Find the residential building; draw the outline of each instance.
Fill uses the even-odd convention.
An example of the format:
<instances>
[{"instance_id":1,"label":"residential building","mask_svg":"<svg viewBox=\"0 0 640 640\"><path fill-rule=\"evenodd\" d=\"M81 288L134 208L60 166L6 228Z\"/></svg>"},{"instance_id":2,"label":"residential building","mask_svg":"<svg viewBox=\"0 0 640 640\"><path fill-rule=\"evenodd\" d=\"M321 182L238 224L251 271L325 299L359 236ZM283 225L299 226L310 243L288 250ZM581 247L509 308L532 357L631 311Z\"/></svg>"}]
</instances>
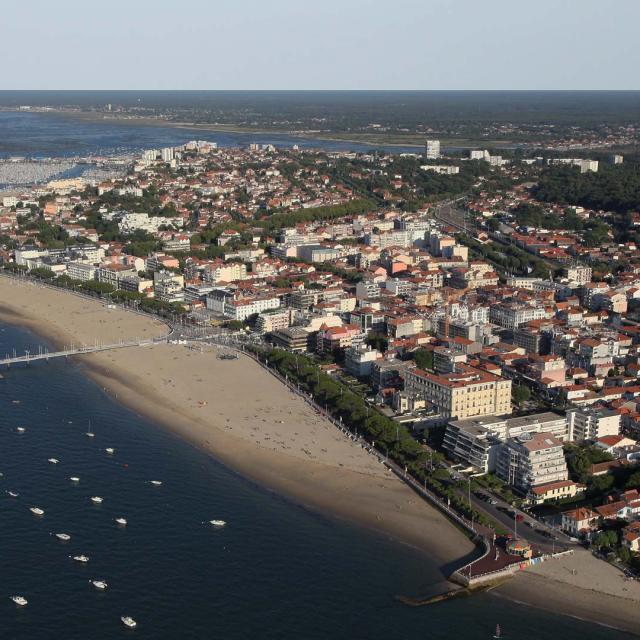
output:
<instances>
[{"instance_id":1,"label":"residential building","mask_svg":"<svg viewBox=\"0 0 640 640\"><path fill-rule=\"evenodd\" d=\"M345 352L345 369L351 374L357 377L365 377L371 374L373 364L378 360L382 358L382 354L376 350L363 344L349 347Z\"/></svg>"},{"instance_id":2,"label":"residential building","mask_svg":"<svg viewBox=\"0 0 640 640\"><path fill-rule=\"evenodd\" d=\"M569 432L569 440L579 442L587 440L594 441L607 436L615 436L620 433L621 417L619 413L605 408L598 408L586 406L572 408L567 411L567 420Z\"/></svg>"},{"instance_id":3,"label":"residential building","mask_svg":"<svg viewBox=\"0 0 640 640\"><path fill-rule=\"evenodd\" d=\"M429 160L434 160L439 159L441 154L440 147L440 141L427 139L425 145L425 158Z\"/></svg>"},{"instance_id":4,"label":"residential building","mask_svg":"<svg viewBox=\"0 0 640 640\"><path fill-rule=\"evenodd\" d=\"M432 374L419 369L406 372L405 385L406 391L424 398L427 402L436 406L443 418L448 420L452 418L463 419L479 416L511 413L511 381L465 364L459 366L455 372L442 375Z\"/></svg>"},{"instance_id":5,"label":"residential building","mask_svg":"<svg viewBox=\"0 0 640 640\"><path fill-rule=\"evenodd\" d=\"M528 494L535 487L551 482L563 481L568 479L568 472L563 452L563 446L561 441L549 433L524 433L514 438L510 438L501 446L498 456L496 471L498 477L523 493Z\"/></svg>"}]
</instances>

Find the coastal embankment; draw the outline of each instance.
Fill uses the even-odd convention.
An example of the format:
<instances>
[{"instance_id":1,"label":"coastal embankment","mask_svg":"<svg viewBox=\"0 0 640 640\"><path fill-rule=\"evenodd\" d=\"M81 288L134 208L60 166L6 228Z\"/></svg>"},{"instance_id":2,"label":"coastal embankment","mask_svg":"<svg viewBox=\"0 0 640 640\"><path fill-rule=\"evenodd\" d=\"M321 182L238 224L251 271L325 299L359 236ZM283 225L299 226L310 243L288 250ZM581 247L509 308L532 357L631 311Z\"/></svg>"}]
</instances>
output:
<instances>
[{"instance_id":1,"label":"coastal embankment","mask_svg":"<svg viewBox=\"0 0 640 640\"><path fill-rule=\"evenodd\" d=\"M421 550L439 567L443 581L456 568L476 552L473 543L441 514L408 488L386 468L249 357L227 360L217 359L219 351L211 346L194 349L179 344L159 344L80 356L76 361L100 386L130 408L202 448L243 475L302 504L374 529ZM28 282L0 277L0 321L25 326L59 346L99 341L105 343L166 335L168 327L153 318L106 307L103 303Z\"/></svg>"}]
</instances>

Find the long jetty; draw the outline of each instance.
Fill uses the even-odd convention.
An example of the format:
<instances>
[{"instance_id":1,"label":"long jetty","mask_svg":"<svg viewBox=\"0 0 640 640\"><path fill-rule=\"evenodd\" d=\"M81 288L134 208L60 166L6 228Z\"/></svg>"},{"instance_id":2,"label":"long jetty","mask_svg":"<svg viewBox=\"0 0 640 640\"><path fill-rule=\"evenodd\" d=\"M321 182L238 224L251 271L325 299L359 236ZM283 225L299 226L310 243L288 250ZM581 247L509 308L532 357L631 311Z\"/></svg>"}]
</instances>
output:
<instances>
[{"instance_id":1,"label":"long jetty","mask_svg":"<svg viewBox=\"0 0 640 640\"><path fill-rule=\"evenodd\" d=\"M132 347L138 347L151 345L166 342L168 337L125 341L109 344L100 344L72 346L63 350L55 351L50 351L44 347L39 347L38 353L27 350L21 355L15 353L12 355L6 354L4 358L0 359L0 366L3 365L9 366L13 364L26 363L43 360L48 360L56 358L66 357Z\"/></svg>"}]
</instances>

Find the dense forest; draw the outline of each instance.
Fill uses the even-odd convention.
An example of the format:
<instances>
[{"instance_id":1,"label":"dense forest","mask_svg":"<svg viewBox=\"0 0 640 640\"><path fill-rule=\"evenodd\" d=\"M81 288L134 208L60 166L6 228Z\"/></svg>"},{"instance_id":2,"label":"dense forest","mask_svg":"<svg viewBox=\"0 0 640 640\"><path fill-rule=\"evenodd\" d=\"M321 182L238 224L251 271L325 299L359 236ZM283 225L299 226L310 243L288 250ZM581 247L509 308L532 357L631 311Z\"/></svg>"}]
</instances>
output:
<instances>
[{"instance_id":1,"label":"dense forest","mask_svg":"<svg viewBox=\"0 0 640 640\"><path fill-rule=\"evenodd\" d=\"M640 164L625 164L608 167L601 167L598 173L580 173L579 169L572 167L551 167L543 172L533 194L539 200L579 206L597 210L601 209L621 213L640 209Z\"/></svg>"}]
</instances>

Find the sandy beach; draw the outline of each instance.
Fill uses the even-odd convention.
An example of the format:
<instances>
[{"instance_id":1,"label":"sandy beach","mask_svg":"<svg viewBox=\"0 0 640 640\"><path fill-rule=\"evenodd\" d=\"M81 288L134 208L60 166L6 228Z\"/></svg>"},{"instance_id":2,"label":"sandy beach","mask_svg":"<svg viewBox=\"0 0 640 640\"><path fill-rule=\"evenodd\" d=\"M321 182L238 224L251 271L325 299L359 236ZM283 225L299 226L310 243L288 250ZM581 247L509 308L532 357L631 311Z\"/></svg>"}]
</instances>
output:
<instances>
[{"instance_id":1,"label":"sandy beach","mask_svg":"<svg viewBox=\"0 0 640 640\"><path fill-rule=\"evenodd\" d=\"M625 579L621 572L611 565L596 558L585 549L577 548L573 554L555 558L526 570L493 591L496 596L504 597L543 609L548 609L640 635L640 583Z\"/></svg>"},{"instance_id":2,"label":"sandy beach","mask_svg":"<svg viewBox=\"0 0 640 640\"><path fill-rule=\"evenodd\" d=\"M159 344L81 356L75 359L98 384L124 404L203 449L243 475L302 504L376 530L421 550L440 568L443 579L475 550L471 542L437 511L413 494L408 488L258 364L245 355L236 360L219 360L217 348L169 344ZM521 573L491 592L498 596L638 633L640 626L640 583L625 581L617 569L596 559L583 549L576 549L575 554L554 559ZM31 329L58 345L92 343L97 339L106 342L165 335L168 330L164 324L148 317L108 308L103 303L28 283L0 277L0 320Z\"/></svg>"},{"instance_id":3,"label":"sandy beach","mask_svg":"<svg viewBox=\"0 0 640 640\"><path fill-rule=\"evenodd\" d=\"M444 578L475 550L473 544L441 514L418 497L371 456L355 444L275 378L246 355L236 360L219 360L216 348L192 349L186 345L160 344L79 356L75 360L106 391L137 412L209 452L225 464L258 483L313 508L371 528L422 550L438 565ZM1 277L0 282L0 320L29 328L58 345L93 344L96 339L105 343L164 335L169 331L163 323L147 317L106 307L103 303L26 282L20 282Z\"/></svg>"}]
</instances>

